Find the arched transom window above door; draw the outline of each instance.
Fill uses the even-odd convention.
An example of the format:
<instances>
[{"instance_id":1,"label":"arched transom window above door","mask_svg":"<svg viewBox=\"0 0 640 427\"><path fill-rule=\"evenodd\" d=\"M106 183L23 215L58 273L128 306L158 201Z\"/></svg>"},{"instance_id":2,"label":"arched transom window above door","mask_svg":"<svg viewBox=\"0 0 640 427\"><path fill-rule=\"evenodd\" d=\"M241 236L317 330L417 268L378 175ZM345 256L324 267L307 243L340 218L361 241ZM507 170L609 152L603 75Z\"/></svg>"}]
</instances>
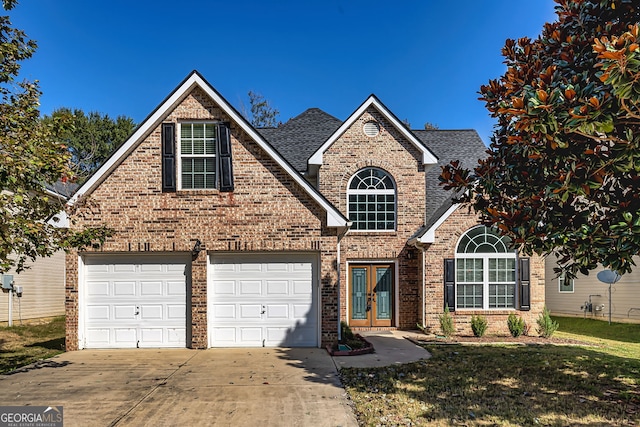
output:
<instances>
[{"instance_id":1,"label":"arched transom window above door","mask_svg":"<svg viewBox=\"0 0 640 427\"><path fill-rule=\"evenodd\" d=\"M384 170L372 167L368 167L360 170L351 178L347 189L348 209L348 218L353 224L351 230L368 231L393 231L396 227L396 188L393 178Z\"/></svg>"}]
</instances>

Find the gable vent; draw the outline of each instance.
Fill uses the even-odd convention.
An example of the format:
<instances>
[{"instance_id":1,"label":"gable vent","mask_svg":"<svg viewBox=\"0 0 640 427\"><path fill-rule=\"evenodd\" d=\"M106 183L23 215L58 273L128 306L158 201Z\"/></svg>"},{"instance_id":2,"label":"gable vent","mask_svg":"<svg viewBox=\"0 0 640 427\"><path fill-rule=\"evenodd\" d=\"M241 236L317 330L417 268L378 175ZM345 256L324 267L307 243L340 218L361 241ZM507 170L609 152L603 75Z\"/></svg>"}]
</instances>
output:
<instances>
[{"instance_id":1,"label":"gable vent","mask_svg":"<svg viewBox=\"0 0 640 427\"><path fill-rule=\"evenodd\" d=\"M379 127L378 123L374 121L369 121L365 123L363 127L363 131L366 135L370 137L374 137L378 135L380 130Z\"/></svg>"}]
</instances>

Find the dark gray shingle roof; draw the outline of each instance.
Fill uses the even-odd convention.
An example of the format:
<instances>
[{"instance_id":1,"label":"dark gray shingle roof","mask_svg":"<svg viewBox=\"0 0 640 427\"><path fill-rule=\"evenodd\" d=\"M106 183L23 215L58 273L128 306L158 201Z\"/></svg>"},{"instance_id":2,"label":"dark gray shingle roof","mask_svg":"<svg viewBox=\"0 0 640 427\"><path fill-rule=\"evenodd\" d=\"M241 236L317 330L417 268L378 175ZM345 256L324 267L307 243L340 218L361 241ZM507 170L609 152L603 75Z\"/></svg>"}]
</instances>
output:
<instances>
[{"instance_id":1,"label":"dark gray shingle roof","mask_svg":"<svg viewBox=\"0 0 640 427\"><path fill-rule=\"evenodd\" d=\"M438 176L441 172L441 167L453 160L459 160L464 167L473 168L477 163L478 159L485 157L487 148L475 130L412 130L415 136L439 158L438 164L431 167L427 174L426 180L427 184L426 218L425 229L429 228L448 210L451 205L452 192L444 190L439 184ZM300 172L306 172L308 159L338 128L342 124L340 120L317 108L312 108L291 119L278 128L263 128L258 130L266 140L278 150L284 158Z\"/></svg>"},{"instance_id":2,"label":"dark gray shingle roof","mask_svg":"<svg viewBox=\"0 0 640 427\"><path fill-rule=\"evenodd\" d=\"M429 228L450 208L453 192L444 190L440 184L438 177L441 172L441 167L453 160L459 160L463 167L472 168L477 165L479 159L486 157L486 147L475 130L413 130L414 134L428 147L436 154L439 160L437 165L433 166L427 173L426 179L427 185L426 219L425 228Z\"/></svg>"},{"instance_id":3,"label":"dark gray shingle roof","mask_svg":"<svg viewBox=\"0 0 640 427\"><path fill-rule=\"evenodd\" d=\"M45 186L48 190L61 196L67 200L79 187L79 185L75 183L65 182L59 181L53 184L45 184Z\"/></svg>"},{"instance_id":4,"label":"dark gray shingle roof","mask_svg":"<svg viewBox=\"0 0 640 427\"><path fill-rule=\"evenodd\" d=\"M299 115L289 120L278 128L267 128L257 129L264 138L293 166L300 172L305 172L307 168L307 160L329 137L342 124L340 120L317 108L310 108Z\"/></svg>"}]
</instances>

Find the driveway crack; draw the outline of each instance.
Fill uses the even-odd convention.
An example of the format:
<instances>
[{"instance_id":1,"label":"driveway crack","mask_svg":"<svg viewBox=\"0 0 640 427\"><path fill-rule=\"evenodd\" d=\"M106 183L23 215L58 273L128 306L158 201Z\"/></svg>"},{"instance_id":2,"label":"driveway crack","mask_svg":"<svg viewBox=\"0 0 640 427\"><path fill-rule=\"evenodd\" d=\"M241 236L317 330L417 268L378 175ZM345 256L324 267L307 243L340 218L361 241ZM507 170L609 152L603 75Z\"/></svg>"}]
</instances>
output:
<instances>
[{"instance_id":1,"label":"driveway crack","mask_svg":"<svg viewBox=\"0 0 640 427\"><path fill-rule=\"evenodd\" d=\"M125 412L120 416L114 420L109 424L109 427L113 427L118 425L123 419L131 413L137 408L152 394L160 387L166 385L167 381L175 375L179 370L190 362L200 351L196 349L196 352L184 362L178 365L176 369L160 382L158 383L148 392L131 407Z\"/></svg>"}]
</instances>

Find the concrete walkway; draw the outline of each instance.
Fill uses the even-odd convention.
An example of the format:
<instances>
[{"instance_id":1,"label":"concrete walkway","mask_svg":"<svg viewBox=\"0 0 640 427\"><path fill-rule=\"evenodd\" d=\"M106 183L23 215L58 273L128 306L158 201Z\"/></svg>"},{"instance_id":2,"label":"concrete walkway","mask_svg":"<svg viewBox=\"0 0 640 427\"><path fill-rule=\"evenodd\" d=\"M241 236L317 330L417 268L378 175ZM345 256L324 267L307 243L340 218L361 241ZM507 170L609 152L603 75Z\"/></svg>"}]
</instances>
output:
<instances>
[{"instance_id":1,"label":"concrete walkway","mask_svg":"<svg viewBox=\"0 0 640 427\"><path fill-rule=\"evenodd\" d=\"M391 365L409 363L429 358L431 356L429 352L404 337L415 335L409 332L401 331L371 331L362 333L365 338L373 344L375 351L374 353L355 356L333 356L333 360L338 369L352 367L362 368L387 366Z\"/></svg>"}]
</instances>

